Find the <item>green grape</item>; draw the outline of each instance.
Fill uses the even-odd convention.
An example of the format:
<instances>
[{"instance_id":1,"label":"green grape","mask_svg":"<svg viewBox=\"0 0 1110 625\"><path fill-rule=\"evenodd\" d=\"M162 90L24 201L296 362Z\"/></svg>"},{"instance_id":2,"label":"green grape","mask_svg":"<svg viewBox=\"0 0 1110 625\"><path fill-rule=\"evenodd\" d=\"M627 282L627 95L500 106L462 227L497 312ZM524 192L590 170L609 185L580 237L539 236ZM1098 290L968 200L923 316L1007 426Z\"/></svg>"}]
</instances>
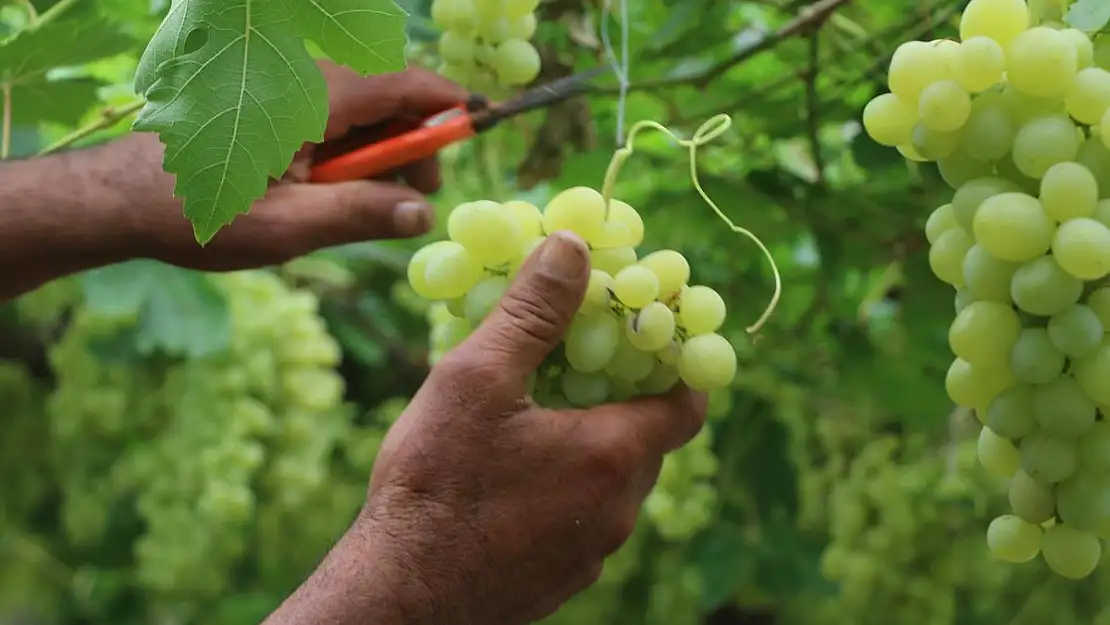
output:
<instances>
[{"instance_id":1,"label":"green grape","mask_svg":"<svg viewBox=\"0 0 1110 625\"><path fill-rule=\"evenodd\" d=\"M1082 280L1096 280L1110 275L1110 228L1093 219L1087 218L1077 218L1062 223L1056 230L1051 246L1052 252L1060 266L1071 275Z\"/></svg>"},{"instance_id":2,"label":"green grape","mask_svg":"<svg viewBox=\"0 0 1110 625\"><path fill-rule=\"evenodd\" d=\"M988 427L982 427L980 433L977 445L977 453L980 463L988 473L1002 477L1006 477L1011 475L1021 466L1018 452L1011 442L995 433Z\"/></svg>"},{"instance_id":3,"label":"green grape","mask_svg":"<svg viewBox=\"0 0 1110 625\"><path fill-rule=\"evenodd\" d=\"M1086 296L1085 303L1096 315L1105 332L1110 330L1110 287L1100 287Z\"/></svg>"},{"instance_id":4,"label":"green grape","mask_svg":"<svg viewBox=\"0 0 1110 625\"><path fill-rule=\"evenodd\" d=\"M462 296L481 279L483 272L481 265L462 244L448 240L447 244L428 257L422 283L430 297L436 299L453 299ZM413 283L413 289L420 293L420 289Z\"/></svg>"},{"instance_id":5,"label":"green grape","mask_svg":"<svg viewBox=\"0 0 1110 625\"><path fill-rule=\"evenodd\" d=\"M660 293L660 281L656 274L649 269L639 265L633 265L621 269L614 277L613 292L615 297L627 306L634 309L639 309L654 301Z\"/></svg>"},{"instance_id":6,"label":"green grape","mask_svg":"<svg viewBox=\"0 0 1110 625\"><path fill-rule=\"evenodd\" d=\"M1062 94L1067 90L1078 70L1078 52L1069 39L1058 31L1044 27L1033 27L1018 34L1010 43L1007 49L1008 56L1007 79L1016 88L1030 95L1038 97L1050 97Z\"/></svg>"},{"instance_id":7,"label":"green grape","mask_svg":"<svg viewBox=\"0 0 1110 625\"><path fill-rule=\"evenodd\" d=\"M953 80L941 80L928 85L922 90L918 103L918 114L922 123L931 130L942 132L952 132L958 130L966 123L971 111L971 99L967 91Z\"/></svg>"},{"instance_id":8,"label":"green grape","mask_svg":"<svg viewBox=\"0 0 1110 625\"><path fill-rule=\"evenodd\" d=\"M1063 372L1066 362L1066 356L1052 341L1046 328L1035 327L1022 330L1010 353L1010 366L1017 381L1029 384L1041 384L1049 382Z\"/></svg>"},{"instance_id":9,"label":"green grape","mask_svg":"<svg viewBox=\"0 0 1110 625\"><path fill-rule=\"evenodd\" d=\"M937 161L938 169L943 180L951 187L955 189L972 180L981 178L985 176L991 176L994 172L993 164L985 160L981 160L971 157L965 150L961 149Z\"/></svg>"},{"instance_id":10,"label":"green grape","mask_svg":"<svg viewBox=\"0 0 1110 625\"><path fill-rule=\"evenodd\" d=\"M925 225L925 230L927 241L931 244L935 243L941 234L953 228L958 227L953 211L952 204L944 204L933 211L928 218Z\"/></svg>"},{"instance_id":11,"label":"green grape","mask_svg":"<svg viewBox=\"0 0 1110 625\"><path fill-rule=\"evenodd\" d=\"M475 10L472 0L434 0L431 6L431 16L434 23L442 29L456 31L460 33L467 33L473 31Z\"/></svg>"},{"instance_id":12,"label":"green grape","mask_svg":"<svg viewBox=\"0 0 1110 625\"><path fill-rule=\"evenodd\" d=\"M909 143L911 139L913 128L918 121L917 110L913 104L900 98L892 93L886 93L875 97L865 106L862 116L863 125L866 131L871 138L882 145L893 147Z\"/></svg>"},{"instance_id":13,"label":"green grape","mask_svg":"<svg viewBox=\"0 0 1110 625\"><path fill-rule=\"evenodd\" d=\"M639 265L652 271L658 277L660 298L665 300L679 293L686 284L690 277L690 265L682 254L673 250L660 250L651 253L640 259Z\"/></svg>"},{"instance_id":14,"label":"green grape","mask_svg":"<svg viewBox=\"0 0 1110 625\"><path fill-rule=\"evenodd\" d=\"M958 289L954 298L954 308L957 315L964 310L967 306L977 300L970 291L966 289Z\"/></svg>"},{"instance_id":15,"label":"green grape","mask_svg":"<svg viewBox=\"0 0 1110 625\"><path fill-rule=\"evenodd\" d=\"M1079 383L1086 394L1102 406L1110 406L1110 383L1106 383L1110 378L1110 338L1105 338L1098 350L1093 354L1073 361L1071 372Z\"/></svg>"},{"instance_id":16,"label":"green grape","mask_svg":"<svg viewBox=\"0 0 1110 625\"><path fill-rule=\"evenodd\" d=\"M1110 105L1110 72L1099 67L1090 67L1079 71L1069 89L1065 100L1068 113L1080 123L1091 125L1099 124Z\"/></svg>"},{"instance_id":17,"label":"green grape","mask_svg":"<svg viewBox=\"0 0 1110 625\"><path fill-rule=\"evenodd\" d=\"M1097 537L1092 533L1083 531L1064 524L1058 524L1046 529L1042 541L1042 554L1047 566L1055 573L1069 579L1081 579L1091 574L1097 566L1101 556L1101 545Z\"/></svg>"},{"instance_id":18,"label":"green grape","mask_svg":"<svg viewBox=\"0 0 1110 625\"><path fill-rule=\"evenodd\" d=\"M592 373L602 371L615 353L620 342L621 330L619 321L611 314L603 313L594 315L577 315L571 323L564 338L564 350L567 363L575 370L585 373Z\"/></svg>"},{"instance_id":19,"label":"green grape","mask_svg":"<svg viewBox=\"0 0 1110 625\"><path fill-rule=\"evenodd\" d=\"M723 337L717 334L704 334L690 338L683 343L678 368L681 378L691 389L704 392L727 387L734 379L737 369L737 356L731 344Z\"/></svg>"},{"instance_id":20,"label":"green grape","mask_svg":"<svg viewBox=\"0 0 1110 625\"><path fill-rule=\"evenodd\" d=\"M616 199L610 199L607 218L607 222L612 222L622 225L623 238L614 245L607 245L604 247L635 247L640 245L644 238L644 224L640 215L631 205Z\"/></svg>"},{"instance_id":21,"label":"green grape","mask_svg":"<svg viewBox=\"0 0 1110 625\"><path fill-rule=\"evenodd\" d=\"M993 38L978 36L963 41L955 52L953 62L953 75L957 83L965 90L975 93L984 91L1001 81L1006 65L1005 51Z\"/></svg>"},{"instance_id":22,"label":"green grape","mask_svg":"<svg viewBox=\"0 0 1110 625\"><path fill-rule=\"evenodd\" d=\"M681 294L680 303L677 318L679 323L687 332L690 336L694 336L716 332L724 322L726 315L726 305L722 297L711 287L696 285L684 289Z\"/></svg>"},{"instance_id":23,"label":"green grape","mask_svg":"<svg viewBox=\"0 0 1110 625\"><path fill-rule=\"evenodd\" d=\"M969 234L973 232L974 219L977 212L982 203L988 198L1005 193L1019 192L1020 188L1014 183L1005 179L990 177L985 177L967 182L955 191L952 201L952 210L958 224Z\"/></svg>"},{"instance_id":24,"label":"green grape","mask_svg":"<svg viewBox=\"0 0 1110 625\"><path fill-rule=\"evenodd\" d=\"M610 384L608 378L602 373L586 373L572 369L564 373L561 378L561 390L568 401L573 405L579 407L585 407L603 403L609 395Z\"/></svg>"},{"instance_id":25,"label":"green grape","mask_svg":"<svg viewBox=\"0 0 1110 625\"><path fill-rule=\"evenodd\" d=\"M1014 563L1027 562L1037 556L1041 549L1042 541L1042 534L1040 528L1013 515L1003 515L993 520L988 527L987 534L987 541L989 549L994 556L1007 562Z\"/></svg>"},{"instance_id":26,"label":"green grape","mask_svg":"<svg viewBox=\"0 0 1110 625\"><path fill-rule=\"evenodd\" d=\"M1090 137L1082 142L1080 150L1075 160L1093 173L1098 184L1100 199L1110 197L1110 152L1099 137Z\"/></svg>"},{"instance_id":27,"label":"green grape","mask_svg":"<svg viewBox=\"0 0 1110 625\"><path fill-rule=\"evenodd\" d=\"M1095 213L1090 216L1100 223L1110 228L1110 201L1100 199L1096 206Z\"/></svg>"},{"instance_id":28,"label":"green grape","mask_svg":"<svg viewBox=\"0 0 1110 625\"><path fill-rule=\"evenodd\" d=\"M1022 470L1036 481L1049 484L1058 483L1073 475L1077 467L1078 454L1077 441L1055 437L1043 431L1036 430L1021 440L1019 448Z\"/></svg>"},{"instance_id":29,"label":"green grape","mask_svg":"<svg viewBox=\"0 0 1110 625\"><path fill-rule=\"evenodd\" d=\"M1006 362L1012 346L1016 342L1021 331L1021 324L1015 311L1008 305L996 302L976 301L967 306L954 320L949 330L949 345L956 356L975 365L990 366Z\"/></svg>"},{"instance_id":30,"label":"green grape","mask_svg":"<svg viewBox=\"0 0 1110 625\"><path fill-rule=\"evenodd\" d=\"M984 161L992 161L1000 159L1009 153L1017 130L1017 124L1000 92L989 92L980 95L973 100L969 116L963 130L963 150L972 157Z\"/></svg>"},{"instance_id":31,"label":"green grape","mask_svg":"<svg viewBox=\"0 0 1110 625\"><path fill-rule=\"evenodd\" d=\"M1057 515L1064 524L1079 530L1092 531L1098 528L1103 519L1110 517L1110 491L1105 476L1083 471L1080 471L1057 486Z\"/></svg>"},{"instance_id":32,"label":"green grape","mask_svg":"<svg viewBox=\"0 0 1110 625\"><path fill-rule=\"evenodd\" d=\"M952 155L960 148L962 141L962 133L958 131L946 132L932 129L926 126L921 122L917 122L914 127L911 134L911 144L915 152L927 161L936 161Z\"/></svg>"},{"instance_id":33,"label":"green grape","mask_svg":"<svg viewBox=\"0 0 1110 625\"><path fill-rule=\"evenodd\" d=\"M1033 411L1037 424L1045 434L1063 439L1074 438L1083 434L1094 424L1097 417L1097 407L1094 401L1085 394L1075 378L1065 375L1036 387L1033 396Z\"/></svg>"},{"instance_id":34,"label":"green grape","mask_svg":"<svg viewBox=\"0 0 1110 625\"><path fill-rule=\"evenodd\" d=\"M1051 520L1055 514L1056 498L1055 493L1051 485L1036 480L1023 470L1018 470L1012 476L1008 490L1008 500L1014 513L1023 520L1029 523L1039 524Z\"/></svg>"},{"instance_id":35,"label":"green grape","mask_svg":"<svg viewBox=\"0 0 1110 625\"><path fill-rule=\"evenodd\" d=\"M959 34L962 42L981 36L989 37L1006 49L1012 40L1028 28L1030 23L1029 12L1024 0L971 0L965 8L960 19Z\"/></svg>"},{"instance_id":36,"label":"green grape","mask_svg":"<svg viewBox=\"0 0 1110 625\"><path fill-rule=\"evenodd\" d=\"M991 400L1014 382L1013 375L1008 366L989 366L975 365L957 357L949 368L945 378L946 391L950 399L959 406L977 409L988 405Z\"/></svg>"},{"instance_id":37,"label":"green grape","mask_svg":"<svg viewBox=\"0 0 1110 625\"><path fill-rule=\"evenodd\" d=\"M1094 424L1090 430L1079 440L1079 462L1082 469L1104 475L1110 470L1110 422L1102 419Z\"/></svg>"},{"instance_id":38,"label":"green grape","mask_svg":"<svg viewBox=\"0 0 1110 625\"><path fill-rule=\"evenodd\" d=\"M508 19L508 25L506 35L506 39L530 40L535 34L538 26L536 15L530 12L521 17Z\"/></svg>"},{"instance_id":39,"label":"green grape","mask_svg":"<svg viewBox=\"0 0 1110 625\"><path fill-rule=\"evenodd\" d=\"M466 65L473 62L475 55L475 40L451 30L446 30L441 36L438 43L439 55L448 63L454 63L460 65Z\"/></svg>"},{"instance_id":40,"label":"green grape","mask_svg":"<svg viewBox=\"0 0 1110 625\"><path fill-rule=\"evenodd\" d=\"M1069 40L1076 49L1077 57L1077 65L1080 70L1090 67L1094 64L1094 47L1093 43L1088 35L1082 31L1074 28L1068 28L1060 31L1061 34Z\"/></svg>"},{"instance_id":41,"label":"green grape","mask_svg":"<svg viewBox=\"0 0 1110 625\"><path fill-rule=\"evenodd\" d=\"M939 48L924 42L910 41L898 46L891 58L888 75L888 85L892 93L907 102L916 103L927 86L949 77L949 69L944 61L945 55Z\"/></svg>"},{"instance_id":42,"label":"green grape","mask_svg":"<svg viewBox=\"0 0 1110 625\"><path fill-rule=\"evenodd\" d=\"M516 200L503 203L502 209L511 214L516 223L520 236L520 241L528 241L543 236L543 215L539 208L533 204L525 201Z\"/></svg>"},{"instance_id":43,"label":"green grape","mask_svg":"<svg viewBox=\"0 0 1110 625\"><path fill-rule=\"evenodd\" d=\"M579 309L578 314L595 315L608 310L611 299L611 293L613 286L613 278L606 272L596 269L592 269L585 295Z\"/></svg>"},{"instance_id":44,"label":"green grape","mask_svg":"<svg viewBox=\"0 0 1110 625\"><path fill-rule=\"evenodd\" d=\"M1013 162L1021 173L1032 178L1039 179L1055 164L1074 160L1078 154L1082 140L1078 134L1074 125L1066 116L1052 115L1033 118L1020 127L1015 136L1012 151Z\"/></svg>"},{"instance_id":45,"label":"green grape","mask_svg":"<svg viewBox=\"0 0 1110 625\"><path fill-rule=\"evenodd\" d=\"M464 295L464 315L467 322L473 327L477 327L493 309L497 306L508 287L508 280L500 276L493 276L482 280Z\"/></svg>"},{"instance_id":46,"label":"green grape","mask_svg":"<svg viewBox=\"0 0 1110 625\"><path fill-rule=\"evenodd\" d=\"M549 235L561 230L568 230L578 235L591 244L599 239L604 229L605 212L606 208L605 201L599 192L588 187L579 186L566 189L555 195L543 209L543 230ZM615 275L616 272L600 266L593 267Z\"/></svg>"},{"instance_id":47,"label":"green grape","mask_svg":"<svg viewBox=\"0 0 1110 625\"><path fill-rule=\"evenodd\" d=\"M638 348L625 337L620 343L613 357L604 370L615 379L623 380L633 383L638 382L648 377L655 367L655 360L653 355Z\"/></svg>"},{"instance_id":48,"label":"green grape","mask_svg":"<svg viewBox=\"0 0 1110 625\"><path fill-rule=\"evenodd\" d=\"M647 352L654 352L664 348L671 340L674 335L676 324L674 313L663 303L655 301L647 304L635 314L628 317L628 321L626 334L630 343L638 349Z\"/></svg>"},{"instance_id":49,"label":"green grape","mask_svg":"<svg viewBox=\"0 0 1110 625\"><path fill-rule=\"evenodd\" d=\"M508 85L522 85L532 82L539 74L541 67L541 61L538 51L530 42L518 39L508 39L497 44L496 54L490 62L500 81Z\"/></svg>"},{"instance_id":50,"label":"green grape","mask_svg":"<svg viewBox=\"0 0 1110 625\"><path fill-rule=\"evenodd\" d=\"M1061 312L1079 301L1083 291L1083 282L1065 271L1052 255L1037 258L1020 266L1015 273L1011 287L1011 293L1014 303L1023 311L1033 315L1044 316L1051 316Z\"/></svg>"},{"instance_id":51,"label":"green grape","mask_svg":"<svg viewBox=\"0 0 1110 625\"><path fill-rule=\"evenodd\" d=\"M1053 116L1067 114L1063 96L1051 97L1036 97L1023 92L1017 89L1010 83L1005 83L1000 93L1000 97L1014 121L1021 125L1035 118L1046 116Z\"/></svg>"},{"instance_id":52,"label":"green grape","mask_svg":"<svg viewBox=\"0 0 1110 625\"><path fill-rule=\"evenodd\" d=\"M664 393L670 390L680 380L680 374L677 365L677 358L674 363L657 362L648 377L637 382L636 387L642 393L648 395L656 395Z\"/></svg>"},{"instance_id":53,"label":"green grape","mask_svg":"<svg viewBox=\"0 0 1110 625\"><path fill-rule=\"evenodd\" d=\"M933 272L940 280L958 287L963 286L963 266L965 257L975 242L970 234L961 229L952 229L942 234L930 248L929 253L929 264Z\"/></svg>"},{"instance_id":54,"label":"green grape","mask_svg":"<svg viewBox=\"0 0 1110 625\"><path fill-rule=\"evenodd\" d=\"M1076 304L1050 318L1047 327L1048 334L1053 344L1057 348L1065 355L1072 358L1081 358L1092 354L1097 351L1102 341L1105 329L1098 315L1090 308L1081 304Z\"/></svg>"},{"instance_id":55,"label":"green grape","mask_svg":"<svg viewBox=\"0 0 1110 625\"><path fill-rule=\"evenodd\" d=\"M410 260L407 270L408 283L419 296L429 299L437 299L438 292L431 287L425 278L425 274L430 259L446 250L451 249L459 244L449 241L439 241L427 245L419 249Z\"/></svg>"},{"instance_id":56,"label":"green grape","mask_svg":"<svg viewBox=\"0 0 1110 625\"><path fill-rule=\"evenodd\" d=\"M1098 184L1093 173L1083 165L1073 162L1066 162L1054 165L1046 171L1040 185L1040 200L1045 212L1051 219L1060 222L1079 217L1089 217L1094 214L1099 200Z\"/></svg>"},{"instance_id":57,"label":"green grape","mask_svg":"<svg viewBox=\"0 0 1110 625\"><path fill-rule=\"evenodd\" d=\"M539 7L540 0L505 0L502 8L504 12L515 19L531 14Z\"/></svg>"},{"instance_id":58,"label":"green grape","mask_svg":"<svg viewBox=\"0 0 1110 625\"><path fill-rule=\"evenodd\" d=\"M985 199L975 213L973 224L975 239L990 255L1001 260L1015 262L1028 261L1045 254L1052 245L1055 226L1037 199L1021 193L1004 193Z\"/></svg>"},{"instance_id":59,"label":"green grape","mask_svg":"<svg viewBox=\"0 0 1110 625\"><path fill-rule=\"evenodd\" d=\"M1000 393L991 401L987 411L986 424L991 430L999 435L1009 439L1020 439L1032 431L1036 423L1033 408L1034 387L1027 384L1018 384L1008 388Z\"/></svg>"},{"instance_id":60,"label":"green grape","mask_svg":"<svg viewBox=\"0 0 1110 625\"><path fill-rule=\"evenodd\" d=\"M896 147L900 154L907 159L916 162L927 162L927 159L920 155L913 146L912 144L904 144Z\"/></svg>"},{"instance_id":61,"label":"green grape","mask_svg":"<svg viewBox=\"0 0 1110 625\"><path fill-rule=\"evenodd\" d=\"M462 204L454 208L448 217L447 228L449 238L461 244L472 258L485 266L496 266L507 262L516 254L524 240L513 210L506 210L503 205L490 201L476 201Z\"/></svg>"},{"instance_id":62,"label":"green grape","mask_svg":"<svg viewBox=\"0 0 1110 625\"><path fill-rule=\"evenodd\" d=\"M1012 158L1004 158L994 162L995 176L1003 178L1011 182L1021 191L1031 195L1035 195L1039 193L1040 184L1039 180L1030 177L1019 171Z\"/></svg>"},{"instance_id":63,"label":"green grape","mask_svg":"<svg viewBox=\"0 0 1110 625\"><path fill-rule=\"evenodd\" d=\"M631 247L623 247L618 247L602 249L593 249L590 253L590 260L592 268L603 271L611 275L615 275L626 267L633 265L637 262L637 256L635 250Z\"/></svg>"},{"instance_id":64,"label":"green grape","mask_svg":"<svg viewBox=\"0 0 1110 625\"><path fill-rule=\"evenodd\" d=\"M1013 276L1019 265L1015 263L1000 260L992 256L980 245L976 244L967 253L964 259L963 270L964 283L967 290L975 299L1009 304L1011 302L1010 287Z\"/></svg>"}]
</instances>

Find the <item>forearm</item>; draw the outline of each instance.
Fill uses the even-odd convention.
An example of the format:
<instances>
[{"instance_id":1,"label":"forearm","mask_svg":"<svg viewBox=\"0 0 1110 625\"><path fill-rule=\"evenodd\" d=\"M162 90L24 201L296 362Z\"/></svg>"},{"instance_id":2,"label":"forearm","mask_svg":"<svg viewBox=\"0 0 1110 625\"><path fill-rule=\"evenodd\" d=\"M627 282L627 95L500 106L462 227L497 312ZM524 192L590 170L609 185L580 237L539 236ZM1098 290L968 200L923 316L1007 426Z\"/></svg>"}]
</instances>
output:
<instances>
[{"instance_id":1,"label":"forearm","mask_svg":"<svg viewBox=\"0 0 1110 625\"><path fill-rule=\"evenodd\" d=\"M357 520L351 530L339 541L313 574L262 625L421 625L432 622L426 616L426 610L421 601L411 601L420 585L410 573L400 569L397 559L388 558L374 543L380 536Z\"/></svg>"},{"instance_id":2,"label":"forearm","mask_svg":"<svg viewBox=\"0 0 1110 625\"><path fill-rule=\"evenodd\" d=\"M0 301L8 300L59 277L85 270L144 256L152 244L145 235L151 228L142 221L152 215L180 214L180 210L150 205L152 201L181 205L173 196L173 178L161 171L162 149L155 135L137 134L94 148L0 165Z\"/></svg>"}]
</instances>

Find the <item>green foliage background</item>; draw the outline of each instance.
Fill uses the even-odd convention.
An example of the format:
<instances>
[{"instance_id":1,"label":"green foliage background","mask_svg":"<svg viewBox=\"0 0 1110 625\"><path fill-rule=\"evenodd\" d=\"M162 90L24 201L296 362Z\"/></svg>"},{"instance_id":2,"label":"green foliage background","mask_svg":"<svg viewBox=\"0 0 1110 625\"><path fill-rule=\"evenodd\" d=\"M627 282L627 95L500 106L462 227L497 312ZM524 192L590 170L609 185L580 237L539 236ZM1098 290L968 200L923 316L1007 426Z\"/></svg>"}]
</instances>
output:
<instances>
[{"instance_id":1,"label":"green foliage background","mask_svg":"<svg viewBox=\"0 0 1110 625\"><path fill-rule=\"evenodd\" d=\"M652 119L687 133L720 111L734 116L726 138L698 156L706 192L772 249L786 283L777 313L755 341L743 329L758 317L772 292L772 277L757 248L728 230L696 196L687 178L686 154L660 135L643 135L615 193L644 214L648 248L680 249L690 259L697 280L722 292L731 306L727 334L740 351L741 373L733 388L715 396L707 439L718 461L712 517L681 537L666 537L647 517L600 582L549 620L552 623L886 625L1110 624L1104 571L1079 584L1053 581L1040 563L1014 567L991 561L983 544L986 522L1004 509L1003 484L984 475L975 462L975 418L953 408L945 396L946 330L953 313L952 291L929 275L922 226L928 211L947 200L935 168L910 164L860 134L862 106L885 87L884 67L898 42L951 36L961 3L950 0L663 0L631 3L632 86L628 120ZM255 624L310 571L360 506L378 440L423 379L428 350L427 308L403 285L407 255L442 231L419 240L323 251L276 269L214 278L151 263L130 263L56 282L4 309L0 327L0 623ZM25 30L0 46L0 86L11 89L11 132L4 133L9 156L28 157L58 147L76 148L126 133L142 104L131 81L157 82L139 59L169 7L167 0L99 0L73 3L69 19L28 30L25 1L0 2L0 35ZM444 153L444 190L433 199L443 213L465 199L528 199L539 204L566 185L596 185L615 146L617 90L607 87ZM143 488L190 466L177 455L188 437L202 447L223 423L240 423L233 387L248 368L248 355L280 354L298 367L296 385L286 365L281 392L253 392L278 432L234 440L233 455L254 444L265 449L266 469L240 483L252 495L240 517L211 525L192 517L168 530L169 541L144 547ZM548 80L604 61L596 24L605 17L590 0L544 0L537 40ZM409 62L435 66L427 0L406 2ZM310 136L320 119L304 119L267 155L269 174L287 162L284 152ZM175 538L199 546L183 571L168 577L158 558ZM252 323L242 311L269 311L263 318L306 326L291 358L291 339ZM382 72L401 62L370 63L355 47L309 50ZM228 220L249 197L187 210ZM166 130L166 113L147 108L141 126ZM326 23L287 35L317 37L327 47ZM288 481L308 466L316 477L298 485ZM202 222L198 237L210 236L218 222ZM35 14L44 15L54 3L34 0ZM329 399L321 388L343 388L342 398Z\"/></svg>"}]
</instances>

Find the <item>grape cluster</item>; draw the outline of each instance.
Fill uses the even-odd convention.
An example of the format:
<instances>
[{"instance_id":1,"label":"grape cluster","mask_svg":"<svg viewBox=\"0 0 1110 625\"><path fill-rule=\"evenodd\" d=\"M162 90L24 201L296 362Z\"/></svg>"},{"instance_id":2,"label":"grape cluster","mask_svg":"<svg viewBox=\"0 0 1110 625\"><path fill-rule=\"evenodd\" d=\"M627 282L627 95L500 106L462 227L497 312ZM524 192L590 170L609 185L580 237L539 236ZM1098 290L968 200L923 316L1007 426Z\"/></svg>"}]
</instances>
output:
<instances>
[{"instance_id":1,"label":"grape cluster","mask_svg":"<svg viewBox=\"0 0 1110 625\"><path fill-rule=\"evenodd\" d=\"M586 295L558 350L533 379L533 397L544 406L585 406L667 391L680 379L695 390L709 391L727 387L736 375L737 357L732 345L717 331L725 321L726 309L722 296L708 286L688 285L691 267L680 252L662 249L638 258L635 248L643 242L644 224L634 208L616 198L607 202L595 189L574 186L559 193L541 210L528 202L477 201L461 204L451 211L447 224L449 239L428 244L413 255L408 268L408 281L421 297L446 302L433 317L438 322L433 329L433 356L440 355L462 341L494 309L527 256L543 242L546 233L569 229L590 244L591 274Z\"/></svg>"},{"instance_id":2,"label":"grape cluster","mask_svg":"<svg viewBox=\"0 0 1110 625\"><path fill-rule=\"evenodd\" d=\"M712 449L711 428L704 428L688 444L666 456L656 485L645 500L644 511L663 538L671 540L688 540L714 521L718 500L717 487L713 482L718 470L718 460Z\"/></svg>"},{"instance_id":3,"label":"grape cluster","mask_svg":"<svg viewBox=\"0 0 1110 625\"><path fill-rule=\"evenodd\" d=\"M888 78L891 92L874 98L864 110L864 126L875 141L896 147L910 159L937 161L942 176L956 191L951 201L932 212L926 224L930 266L937 277L956 288L956 316L947 336L955 358L946 376L947 393L956 404L975 410L983 424L977 451L984 468L1008 478L1011 513L995 519L986 531L989 548L998 558L1015 563L1031 560L1040 553L1051 570L1069 579L1089 576L1101 558L1100 538L1110 538L1110 317L1110 182L1110 73L1091 39L1081 31L1033 24L1024 0L971 0L960 18L960 41L906 42L895 51Z\"/></svg>"},{"instance_id":4,"label":"grape cluster","mask_svg":"<svg viewBox=\"0 0 1110 625\"><path fill-rule=\"evenodd\" d=\"M532 82L540 73L541 59L537 50L529 41L535 33L537 24L535 12L540 0L434 0L431 9L432 21L443 30L438 46L442 64L439 71L444 76L469 88L488 92L497 86L519 86Z\"/></svg>"},{"instance_id":5,"label":"grape cluster","mask_svg":"<svg viewBox=\"0 0 1110 625\"><path fill-rule=\"evenodd\" d=\"M134 543L136 583L154 596L171 600L212 598L221 595L257 534L265 541L285 541L295 534L297 546L259 552L259 569L291 569L286 565L266 567L272 550L284 556L310 542L314 552L301 558L302 565L314 562L362 501L365 486L361 476L351 489L329 481L334 454L346 434L350 415L342 409L343 380L335 370L340 357L339 346L327 332L311 292L290 290L275 274L257 271L217 275L210 278L226 294L231 314L231 344L227 350L198 360L102 360L90 347L133 323L133 319L101 317L78 305L64 334L49 354L58 383L48 401L55 469L64 494L63 514L69 542L89 546L103 540L122 504L133 502L143 526ZM306 508L325 517L326 531L312 532L309 526L320 517L303 514ZM299 523L286 523L271 535L266 532L282 516L297 515ZM326 506L326 499L345 496L344 506ZM308 534L319 535L318 541L304 540Z\"/></svg>"}]
</instances>

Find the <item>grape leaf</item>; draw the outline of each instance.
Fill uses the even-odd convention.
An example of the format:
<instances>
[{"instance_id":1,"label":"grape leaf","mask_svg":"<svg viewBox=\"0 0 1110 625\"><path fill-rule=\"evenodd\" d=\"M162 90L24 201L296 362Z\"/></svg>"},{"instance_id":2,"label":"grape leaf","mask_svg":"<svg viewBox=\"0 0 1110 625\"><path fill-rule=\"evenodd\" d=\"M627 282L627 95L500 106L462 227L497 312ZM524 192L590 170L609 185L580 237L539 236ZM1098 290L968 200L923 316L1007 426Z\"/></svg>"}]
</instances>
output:
<instances>
[{"instance_id":1,"label":"grape leaf","mask_svg":"<svg viewBox=\"0 0 1110 625\"><path fill-rule=\"evenodd\" d=\"M316 43L329 58L364 74L400 71L407 66L404 52L406 41L405 27L407 15L393 0L302 0L297 4L296 21L299 35Z\"/></svg>"},{"instance_id":2,"label":"grape leaf","mask_svg":"<svg viewBox=\"0 0 1110 625\"><path fill-rule=\"evenodd\" d=\"M224 349L230 341L230 312L225 298L203 273L182 269L154 261L140 260L112 265L87 272L81 276L86 308L95 314L110 317L128 317L137 319L136 326L123 334L131 351L148 355L156 351L198 359Z\"/></svg>"},{"instance_id":3,"label":"grape leaf","mask_svg":"<svg viewBox=\"0 0 1110 625\"><path fill-rule=\"evenodd\" d=\"M137 42L119 30L116 25L99 12L91 0L80 2L66 2L43 14L39 20L0 42L0 83L12 88L11 116L14 123L31 123L45 121L74 124L98 101L97 93L100 83L87 77L75 76L60 78L47 78L48 71L60 67L81 65L129 51L137 47Z\"/></svg>"},{"instance_id":4,"label":"grape leaf","mask_svg":"<svg viewBox=\"0 0 1110 625\"><path fill-rule=\"evenodd\" d=\"M1077 0L1070 8L1065 17L1065 23L1077 29L1089 33L1094 33L1100 31L1110 23L1110 3L1106 0Z\"/></svg>"},{"instance_id":5,"label":"grape leaf","mask_svg":"<svg viewBox=\"0 0 1110 625\"><path fill-rule=\"evenodd\" d=\"M254 201L265 193L270 178L280 178L291 162L294 154L305 142L322 140L327 118L327 88L320 71L295 32L293 0L179 0L150 43L146 54L168 59L157 66L155 81L144 91L147 102L132 125L135 130L157 132L166 147L163 169L177 176L175 195L184 198L184 213L192 223L197 241L203 244L238 215L247 212ZM142 75L136 85L149 81L149 75Z\"/></svg>"}]
</instances>

